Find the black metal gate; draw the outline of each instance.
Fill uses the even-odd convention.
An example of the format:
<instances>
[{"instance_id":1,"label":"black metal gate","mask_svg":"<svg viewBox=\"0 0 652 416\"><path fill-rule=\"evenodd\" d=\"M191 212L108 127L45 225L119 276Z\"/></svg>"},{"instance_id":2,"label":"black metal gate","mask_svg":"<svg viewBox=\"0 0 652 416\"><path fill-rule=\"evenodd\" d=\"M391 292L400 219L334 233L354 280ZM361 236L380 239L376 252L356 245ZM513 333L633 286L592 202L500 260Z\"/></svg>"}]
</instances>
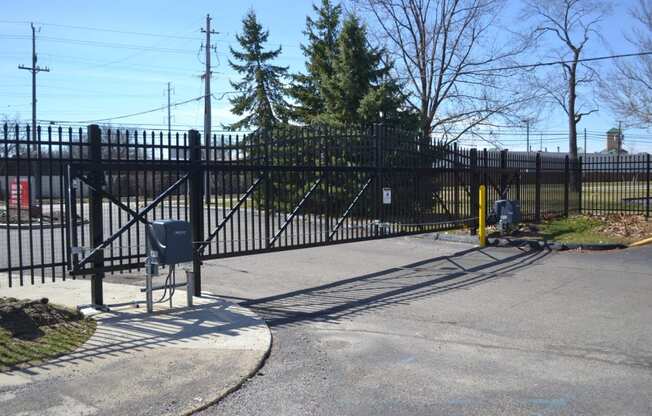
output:
<instances>
[{"instance_id":1,"label":"black metal gate","mask_svg":"<svg viewBox=\"0 0 652 416\"><path fill-rule=\"evenodd\" d=\"M89 126L89 161L69 162L67 172L67 213L69 240L69 273L74 276L91 275L93 283L93 303L102 304L101 283L105 273L144 267L143 226L157 215L189 220L192 224L195 244L195 291L201 292L200 264L202 260L420 233L474 224L472 169L469 155L454 148L421 144L417 137L404 137L379 126L366 130L351 130L343 134L327 129L278 129L241 136L222 136L203 146L198 132L190 130L182 147L165 146L169 157L125 159L110 140L103 140L99 126ZM88 203L89 247L80 246L77 206ZM136 193L136 199L119 189L121 178L152 185ZM76 188L88 186L88 201L81 200ZM181 198L186 211L182 214L178 209ZM177 213L169 208L176 199ZM141 194L147 195L139 205L138 198Z\"/></svg>"}]
</instances>

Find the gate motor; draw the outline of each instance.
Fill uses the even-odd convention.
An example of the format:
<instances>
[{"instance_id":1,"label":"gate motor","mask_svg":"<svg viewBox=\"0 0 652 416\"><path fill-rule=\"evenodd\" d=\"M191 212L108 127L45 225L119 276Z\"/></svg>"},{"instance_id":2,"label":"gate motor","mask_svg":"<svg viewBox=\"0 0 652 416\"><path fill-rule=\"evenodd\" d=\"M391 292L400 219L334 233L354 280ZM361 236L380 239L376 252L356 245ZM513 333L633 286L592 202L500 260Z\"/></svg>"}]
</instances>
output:
<instances>
[{"instance_id":1,"label":"gate motor","mask_svg":"<svg viewBox=\"0 0 652 416\"><path fill-rule=\"evenodd\" d=\"M491 214L493 222L497 224L499 232L503 235L509 233L521 220L520 202L515 200L498 200L494 202L493 212Z\"/></svg>"},{"instance_id":2,"label":"gate motor","mask_svg":"<svg viewBox=\"0 0 652 416\"><path fill-rule=\"evenodd\" d=\"M180 264L187 264L193 261L193 247L191 225L187 221L173 220L156 220L146 225L147 242L146 279L146 288L141 290L146 293L147 312L153 312L153 303L161 303L168 300L172 308L172 298L176 287L186 286L187 296L187 305L192 306L194 290L193 286L194 278L192 267L186 267L186 283L176 283L176 266ZM152 281L153 277L159 275L159 265L170 267L164 286L153 286ZM158 301L154 302L152 293L156 290L164 290L163 296Z\"/></svg>"}]
</instances>

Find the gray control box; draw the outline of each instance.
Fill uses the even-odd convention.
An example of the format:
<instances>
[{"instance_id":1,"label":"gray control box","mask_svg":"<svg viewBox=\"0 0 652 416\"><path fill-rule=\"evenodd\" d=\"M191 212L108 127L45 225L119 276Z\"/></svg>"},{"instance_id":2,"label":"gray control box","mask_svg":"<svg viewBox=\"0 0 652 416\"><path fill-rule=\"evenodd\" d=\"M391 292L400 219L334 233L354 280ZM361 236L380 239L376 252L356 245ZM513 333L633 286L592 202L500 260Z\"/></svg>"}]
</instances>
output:
<instances>
[{"instance_id":1,"label":"gray control box","mask_svg":"<svg viewBox=\"0 0 652 416\"><path fill-rule=\"evenodd\" d=\"M171 265L193 261L193 247L191 223L179 220L156 220L151 223L149 227L148 238L150 249L157 251L158 256L158 260L161 265Z\"/></svg>"},{"instance_id":2,"label":"gray control box","mask_svg":"<svg viewBox=\"0 0 652 416\"><path fill-rule=\"evenodd\" d=\"M515 200L497 200L494 204L493 214L495 215L499 229L502 234L506 234L518 224L521 220L520 202Z\"/></svg>"}]
</instances>

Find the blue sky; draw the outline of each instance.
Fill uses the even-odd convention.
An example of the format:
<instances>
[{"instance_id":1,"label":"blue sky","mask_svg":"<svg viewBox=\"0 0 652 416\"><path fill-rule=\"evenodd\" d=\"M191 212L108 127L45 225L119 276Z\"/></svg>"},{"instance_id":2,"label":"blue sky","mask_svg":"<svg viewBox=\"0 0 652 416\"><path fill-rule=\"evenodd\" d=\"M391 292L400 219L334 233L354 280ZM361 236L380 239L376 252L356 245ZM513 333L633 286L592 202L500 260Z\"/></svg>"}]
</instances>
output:
<instances>
[{"instance_id":1,"label":"blue sky","mask_svg":"<svg viewBox=\"0 0 652 416\"><path fill-rule=\"evenodd\" d=\"M254 8L262 24L271 31L269 46L282 45L284 52L277 63L290 66L291 72L303 69L303 58L299 45L302 41L306 15L311 13L311 0L209 1L125 1L33 0L5 1L0 21L0 114L27 119L31 117L30 73L16 68L18 64L30 65L30 21L38 22L40 28L38 44L39 65L49 67L51 72L38 75L39 119L77 122L118 116L160 107L166 104L166 83L171 81L174 91L172 102L182 101L203 95L203 84L199 76L203 70L203 52L198 52L204 36L199 29L204 26L206 12L212 15L214 29L221 33L216 36L217 57L212 89L217 97L231 88L227 80L234 75L227 65L228 47L235 44L234 35L240 31L242 17L249 8ZM632 51L632 47L624 41L621 30L630 26L627 10L635 1L618 1L611 16L603 24L603 36L610 41L608 45L595 44L588 55L602 55ZM565 132L566 122L562 115L557 112L546 117L546 121L533 128L532 146L538 150L538 131L559 132L559 136L547 136L543 146L555 151L558 144L563 152L566 148ZM598 113L587 117L580 127L590 130L589 151L599 150L605 146L599 135L616 124L615 117L605 108ZM173 122L177 129L201 128L203 124L203 103L199 101L173 108ZM166 111L160 111L114 122L150 128L159 127L166 123ZM652 151L652 135L643 130L626 130L626 145L636 151ZM233 120L227 99L213 100L213 123L216 128ZM495 137L503 139L506 147L524 150L523 135L513 136L496 130ZM509 11L516 12L520 4L514 0Z\"/></svg>"}]
</instances>

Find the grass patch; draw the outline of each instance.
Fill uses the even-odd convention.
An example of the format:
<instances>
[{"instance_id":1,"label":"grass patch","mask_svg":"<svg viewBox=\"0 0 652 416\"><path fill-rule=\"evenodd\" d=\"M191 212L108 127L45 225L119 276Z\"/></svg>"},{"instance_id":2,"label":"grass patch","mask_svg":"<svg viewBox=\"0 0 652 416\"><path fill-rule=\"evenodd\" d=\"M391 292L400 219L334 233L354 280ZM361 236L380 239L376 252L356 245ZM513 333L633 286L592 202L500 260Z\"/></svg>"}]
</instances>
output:
<instances>
[{"instance_id":1,"label":"grass patch","mask_svg":"<svg viewBox=\"0 0 652 416\"><path fill-rule=\"evenodd\" d=\"M566 243L584 243L588 244L605 243L617 243L626 244L631 242L629 238L608 233L601 230L609 224L598 218L587 216L572 216L574 217L556 219L545 222L539 226L540 235L545 239Z\"/></svg>"},{"instance_id":2,"label":"grass patch","mask_svg":"<svg viewBox=\"0 0 652 416\"><path fill-rule=\"evenodd\" d=\"M93 319L84 318L81 314L63 307L41 302L20 301L10 298L0 298L0 371L23 363L47 360L73 351L87 341L95 331L96 323Z\"/></svg>"}]
</instances>

